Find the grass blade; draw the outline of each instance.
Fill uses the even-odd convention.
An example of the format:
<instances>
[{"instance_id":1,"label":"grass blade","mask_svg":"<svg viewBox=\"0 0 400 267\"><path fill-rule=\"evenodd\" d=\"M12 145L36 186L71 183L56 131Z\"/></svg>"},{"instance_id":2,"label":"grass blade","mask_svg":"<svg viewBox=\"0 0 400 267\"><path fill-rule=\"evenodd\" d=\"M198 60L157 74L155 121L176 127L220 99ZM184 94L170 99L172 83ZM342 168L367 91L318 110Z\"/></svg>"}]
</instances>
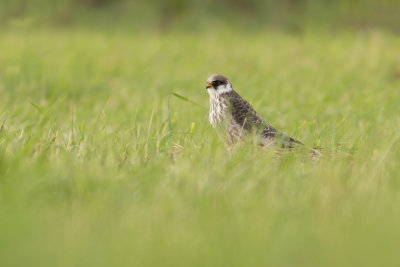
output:
<instances>
[{"instance_id":1,"label":"grass blade","mask_svg":"<svg viewBox=\"0 0 400 267\"><path fill-rule=\"evenodd\" d=\"M193 101L188 98L174 92L172 92L172 95L184 101L191 103L205 109L207 108L202 105L197 103L198 102Z\"/></svg>"},{"instance_id":2,"label":"grass blade","mask_svg":"<svg viewBox=\"0 0 400 267\"><path fill-rule=\"evenodd\" d=\"M42 114L45 119L53 123L54 125L55 123L40 107L32 102L29 102L38 112Z\"/></svg>"},{"instance_id":3,"label":"grass blade","mask_svg":"<svg viewBox=\"0 0 400 267\"><path fill-rule=\"evenodd\" d=\"M4 128L4 127L6 120L4 119L0 129L0 134L1 134Z\"/></svg>"}]
</instances>

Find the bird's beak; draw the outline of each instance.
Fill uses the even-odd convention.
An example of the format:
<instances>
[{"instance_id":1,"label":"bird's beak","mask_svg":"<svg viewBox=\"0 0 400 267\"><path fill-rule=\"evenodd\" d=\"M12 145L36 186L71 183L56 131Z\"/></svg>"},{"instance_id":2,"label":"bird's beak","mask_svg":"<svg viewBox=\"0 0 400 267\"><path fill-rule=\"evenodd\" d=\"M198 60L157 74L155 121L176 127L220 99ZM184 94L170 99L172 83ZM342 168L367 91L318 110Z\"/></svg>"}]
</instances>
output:
<instances>
[{"instance_id":1,"label":"bird's beak","mask_svg":"<svg viewBox=\"0 0 400 267\"><path fill-rule=\"evenodd\" d=\"M206 89L206 90L210 88L212 88L212 84L209 82L207 82Z\"/></svg>"}]
</instances>

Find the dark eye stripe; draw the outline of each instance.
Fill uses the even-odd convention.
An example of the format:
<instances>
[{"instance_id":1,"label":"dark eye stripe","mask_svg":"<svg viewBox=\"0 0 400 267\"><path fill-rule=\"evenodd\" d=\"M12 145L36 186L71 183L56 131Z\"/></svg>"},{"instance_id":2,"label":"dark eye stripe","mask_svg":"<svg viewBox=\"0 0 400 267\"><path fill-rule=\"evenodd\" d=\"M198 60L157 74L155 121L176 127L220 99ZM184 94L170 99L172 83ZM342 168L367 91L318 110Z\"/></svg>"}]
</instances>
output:
<instances>
[{"instance_id":1,"label":"dark eye stripe","mask_svg":"<svg viewBox=\"0 0 400 267\"><path fill-rule=\"evenodd\" d=\"M214 81L213 81L212 85L213 83L213 86L218 86L222 84L223 84L223 82L218 80Z\"/></svg>"}]
</instances>

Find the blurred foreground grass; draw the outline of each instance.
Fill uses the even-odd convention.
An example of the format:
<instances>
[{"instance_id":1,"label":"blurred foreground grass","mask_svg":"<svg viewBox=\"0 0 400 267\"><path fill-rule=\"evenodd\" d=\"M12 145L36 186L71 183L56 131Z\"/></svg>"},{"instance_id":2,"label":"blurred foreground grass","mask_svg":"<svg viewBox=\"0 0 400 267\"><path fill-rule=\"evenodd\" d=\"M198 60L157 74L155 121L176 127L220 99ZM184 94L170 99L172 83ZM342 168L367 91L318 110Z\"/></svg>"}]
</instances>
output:
<instances>
[{"instance_id":1,"label":"blurred foreground grass","mask_svg":"<svg viewBox=\"0 0 400 267\"><path fill-rule=\"evenodd\" d=\"M0 38L0 120L6 120L0 136L0 266L256 266L399 266L398 249L400 237L400 166L400 114L400 38L382 31L358 33L307 33L300 35L270 31L249 34L231 31L186 34L172 33L167 34L143 33L130 34L81 30L4 31ZM297 151L276 153L248 144L229 152L208 123L208 100L204 85L207 77L216 72L227 75L241 95L248 99L268 122L310 145L321 145L324 149L322 158L316 163L311 160L308 152ZM193 105L171 96L174 91L201 105Z\"/></svg>"}]
</instances>

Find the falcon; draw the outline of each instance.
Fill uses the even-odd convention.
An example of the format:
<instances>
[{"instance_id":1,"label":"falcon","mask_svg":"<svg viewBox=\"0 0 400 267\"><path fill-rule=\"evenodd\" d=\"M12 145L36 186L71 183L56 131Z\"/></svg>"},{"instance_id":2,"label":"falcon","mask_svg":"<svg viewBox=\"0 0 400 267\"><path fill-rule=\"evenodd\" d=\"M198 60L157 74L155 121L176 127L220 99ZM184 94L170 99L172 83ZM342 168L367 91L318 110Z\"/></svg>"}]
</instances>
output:
<instances>
[{"instance_id":1,"label":"falcon","mask_svg":"<svg viewBox=\"0 0 400 267\"><path fill-rule=\"evenodd\" d=\"M206 89L210 97L210 101L209 120L213 127L220 133L226 135L228 144L233 144L244 139L244 137L251 134L255 134L259 140L261 146L278 144L286 148L292 148L298 145L303 145L301 142L279 131L264 121L258 114L253 107L234 90L230 81L224 75L216 74L207 79Z\"/></svg>"}]
</instances>

